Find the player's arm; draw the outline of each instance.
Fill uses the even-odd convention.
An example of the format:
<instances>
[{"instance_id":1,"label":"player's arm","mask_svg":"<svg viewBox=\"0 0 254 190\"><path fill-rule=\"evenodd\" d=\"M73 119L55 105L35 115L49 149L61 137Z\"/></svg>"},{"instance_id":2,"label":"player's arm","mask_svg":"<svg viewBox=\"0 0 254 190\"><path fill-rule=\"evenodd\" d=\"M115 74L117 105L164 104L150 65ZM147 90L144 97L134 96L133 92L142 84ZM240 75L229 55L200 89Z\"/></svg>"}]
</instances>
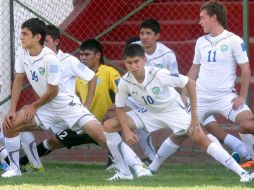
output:
<instances>
[{"instance_id":1,"label":"player's arm","mask_svg":"<svg viewBox=\"0 0 254 190\"><path fill-rule=\"evenodd\" d=\"M138 142L138 138L137 137L130 129L128 125L128 121L127 116L125 109L125 107L116 107L116 114L121 126L121 128L123 132L126 142L130 144L136 144Z\"/></svg>"},{"instance_id":2,"label":"player's arm","mask_svg":"<svg viewBox=\"0 0 254 190\"><path fill-rule=\"evenodd\" d=\"M251 73L249 65L249 63L246 63L242 64L238 64L241 70L241 87L239 96L235 98L232 100L233 104L233 109L236 110L241 106L245 104L248 92L249 83L250 79Z\"/></svg>"},{"instance_id":3,"label":"player's arm","mask_svg":"<svg viewBox=\"0 0 254 190\"><path fill-rule=\"evenodd\" d=\"M37 109L49 102L55 97L57 96L58 92L58 85L54 85L48 84L48 86L47 90L41 97L31 104L23 107L23 108L25 111L25 122L29 123L33 120L32 119L36 113Z\"/></svg>"},{"instance_id":4,"label":"player's arm","mask_svg":"<svg viewBox=\"0 0 254 190\"><path fill-rule=\"evenodd\" d=\"M121 79L118 85L118 89L116 95L115 101L116 107L116 114L120 124L122 130L126 141L127 143L134 144L138 142L138 138L137 137L130 129L128 125L128 120L127 115L125 109L126 100L127 100L129 92L128 91L128 87L127 83L122 80Z\"/></svg>"},{"instance_id":5,"label":"player's arm","mask_svg":"<svg viewBox=\"0 0 254 190\"><path fill-rule=\"evenodd\" d=\"M23 83L23 80L25 76L25 73L16 73L15 76L15 78L13 82L12 91L11 95L10 108L8 113L5 117L4 122L4 128L7 128L12 127L13 120L15 120L15 116L17 103L20 96L21 91Z\"/></svg>"},{"instance_id":6,"label":"player's arm","mask_svg":"<svg viewBox=\"0 0 254 190\"><path fill-rule=\"evenodd\" d=\"M91 104L95 93L96 85L96 77L94 74L94 76L88 83L88 90L86 100L84 104L87 109L90 109Z\"/></svg>"}]
</instances>

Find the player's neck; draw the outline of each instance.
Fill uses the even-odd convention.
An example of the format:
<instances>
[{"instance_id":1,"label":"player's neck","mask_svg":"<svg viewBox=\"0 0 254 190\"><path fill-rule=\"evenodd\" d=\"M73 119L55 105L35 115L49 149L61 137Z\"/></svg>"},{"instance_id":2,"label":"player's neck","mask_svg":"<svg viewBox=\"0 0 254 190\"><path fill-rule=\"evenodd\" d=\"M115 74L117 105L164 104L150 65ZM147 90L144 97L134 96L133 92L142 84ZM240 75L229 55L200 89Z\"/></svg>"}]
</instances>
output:
<instances>
[{"instance_id":1,"label":"player's neck","mask_svg":"<svg viewBox=\"0 0 254 190\"><path fill-rule=\"evenodd\" d=\"M156 42L155 44L149 47L144 47L145 52L148 54L153 54L155 52L156 48Z\"/></svg>"},{"instance_id":2,"label":"player's neck","mask_svg":"<svg viewBox=\"0 0 254 190\"><path fill-rule=\"evenodd\" d=\"M142 70L138 73L137 74L133 74L133 75L138 82L141 83L144 81L145 77L145 69Z\"/></svg>"},{"instance_id":3,"label":"player's neck","mask_svg":"<svg viewBox=\"0 0 254 190\"><path fill-rule=\"evenodd\" d=\"M218 36L224 32L222 31L226 30L220 25L218 26L213 28L213 29L210 33L211 36L214 37Z\"/></svg>"},{"instance_id":4,"label":"player's neck","mask_svg":"<svg viewBox=\"0 0 254 190\"><path fill-rule=\"evenodd\" d=\"M99 62L98 64L97 64L93 67L90 69L93 71L96 73L97 73L98 69L100 66Z\"/></svg>"},{"instance_id":5,"label":"player's neck","mask_svg":"<svg viewBox=\"0 0 254 190\"><path fill-rule=\"evenodd\" d=\"M40 46L36 46L28 48L29 54L29 55L34 56L36 56L40 54L43 48L43 46L39 45Z\"/></svg>"}]
</instances>

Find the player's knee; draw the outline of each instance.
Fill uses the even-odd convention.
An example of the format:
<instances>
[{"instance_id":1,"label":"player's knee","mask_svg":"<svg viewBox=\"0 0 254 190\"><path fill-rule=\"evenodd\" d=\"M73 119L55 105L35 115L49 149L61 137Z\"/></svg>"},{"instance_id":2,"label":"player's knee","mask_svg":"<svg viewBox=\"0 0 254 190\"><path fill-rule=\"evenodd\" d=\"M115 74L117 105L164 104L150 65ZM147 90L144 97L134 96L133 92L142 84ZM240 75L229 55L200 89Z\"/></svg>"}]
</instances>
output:
<instances>
[{"instance_id":1,"label":"player's knee","mask_svg":"<svg viewBox=\"0 0 254 190\"><path fill-rule=\"evenodd\" d=\"M53 136L49 138L48 137L47 141L49 145L52 149L57 149L63 147L63 146L55 136Z\"/></svg>"},{"instance_id":2,"label":"player's knee","mask_svg":"<svg viewBox=\"0 0 254 190\"><path fill-rule=\"evenodd\" d=\"M103 130L106 132L110 132L108 133L112 132L116 132L120 131L118 123L116 119L117 118L111 118L113 119L106 120L103 124Z\"/></svg>"}]
</instances>

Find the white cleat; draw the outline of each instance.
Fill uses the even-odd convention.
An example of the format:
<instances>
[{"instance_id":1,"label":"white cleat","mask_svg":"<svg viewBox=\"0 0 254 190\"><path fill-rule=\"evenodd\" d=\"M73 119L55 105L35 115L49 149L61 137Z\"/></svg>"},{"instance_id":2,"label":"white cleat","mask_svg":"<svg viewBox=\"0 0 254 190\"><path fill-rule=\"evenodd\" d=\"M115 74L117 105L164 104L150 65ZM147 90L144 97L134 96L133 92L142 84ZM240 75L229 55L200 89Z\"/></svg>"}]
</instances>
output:
<instances>
[{"instance_id":1,"label":"white cleat","mask_svg":"<svg viewBox=\"0 0 254 190\"><path fill-rule=\"evenodd\" d=\"M133 175L132 174L130 175L125 175L119 172L118 172L112 177L105 180L109 181L113 181L126 180L133 180Z\"/></svg>"},{"instance_id":2,"label":"white cleat","mask_svg":"<svg viewBox=\"0 0 254 190\"><path fill-rule=\"evenodd\" d=\"M17 171L13 170L10 166L9 168L6 172L1 175L1 177L6 178L14 177L23 175L21 173L21 171Z\"/></svg>"},{"instance_id":3,"label":"white cleat","mask_svg":"<svg viewBox=\"0 0 254 190\"><path fill-rule=\"evenodd\" d=\"M244 173L242 173L241 176L240 182L245 182L243 183L252 181L253 176L251 175L254 175L254 174Z\"/></svg>"},{"instance_id":4,"label":"white cleat","mask_svg":"<svg viewBox=\"0 0 254 190\"><path fill-rule=\"evenodd\" d=\"M153 176L153 175L149 169L141 167L143 168L138 172L136 173L137 175L137 177L149 177Z\"/></svg>"},{"instance_id":5,"label":"white cleat","mask_svg":"<svg viewBox=\"0 0 254 190\"><path fill-rule=\"evenodd\" d=\"M112 163L114 164L112 164L106 168L106 172L110 172L109 173L113 172L117 172L118 171L116 165L117 164Z\"/></svg>"}]
</instances>

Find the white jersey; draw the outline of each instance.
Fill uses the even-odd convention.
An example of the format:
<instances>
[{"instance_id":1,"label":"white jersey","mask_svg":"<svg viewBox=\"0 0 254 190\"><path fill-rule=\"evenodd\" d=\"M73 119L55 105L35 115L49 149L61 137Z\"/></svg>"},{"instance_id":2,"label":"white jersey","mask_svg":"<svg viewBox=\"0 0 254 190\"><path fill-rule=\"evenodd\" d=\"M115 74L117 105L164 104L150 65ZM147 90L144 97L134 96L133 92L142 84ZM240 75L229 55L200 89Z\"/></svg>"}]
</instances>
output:
<instances>
[{"instance_id":1,"label":"white jersey","mask_svg":"<svg viewBox=\"0 0 254 190\"><path fill-rule=\"evenodd\" d=\"M86 66L80 62L77 58L67 53L64 53L60 50L59 49L57 56L60 62L62 68L62 72L60 86L60 91L64 94L73 98L73 103L80 103L80 99L78 97L75 92L75 83L76 77L78 77L85 81L90 81L95 75L95 73Z\"/></svg>"},{"instance_id":2,"label":"white jersey","mask_svg":"<svg viewBox=\"0 0 254 190\"><path fill-rule=\"evenodd\" d=\"M155 51L151 54L149 54L145 53L145 54L147 61L147 65L149 66L153 66L155 67L168 69L172 74L179 74L176 58L176 57L173 51L161 43L159 42L157 42ZM138 44L142 46L142 45L141 41L133 42L133 43Z\"/></svg>"},{"instance_id":3,"label":"white jersey","mask_svg":"<svg viewBox=\"0 0 254 190\"><path fill-rule=\"evenodd\" d=\"M26 73L26 75L32 87L38 96L40 97L45 93L46 93L48 86L48 84L55 85L59 85L60 81L61 71L61 67L56 55L53 51L46 47L44 47L39 55L35 56L30 56L28 50L23 48L20 48L18 54L18 58L15 64L15 69L16 73ZM50 105L55 105L55 106L61 103L61 99L59 97L59 92L58 94L54 99L49 102Z\"/></svg>"},{"instance_id":4,"label":"white jersey","mask_svg":"<svg viewBox=\"0 0 254 190\"><path fill-rule=\"evenodd\" d=\"M171 75L169 71L165 69L161 69L149 66L145 66L145 78L143 82L139 83L131 73L127 72L121 79L118 85L118 89L116 95L116 99L115 101L116 107L125 107L126 101L129 95L133 97L135 101L136 101L142 106L146 108L151 112L156 112L161 111L165 109L170 109L170 105L175 105L175 101L177 101L177 99L174 87L178 87L182 88L186 85L188 81L188 77L181 75L175 76L177 75ZM172 86L174 88L168 88Z\"/></svg>"},{"instance_id":5,"label":"white jersey","mask_svg":"<svg viewBox=\"0 0 254 190\"><path fill-rule=\"evenodd\" d=\"M193 59L193 64L201 64L200 67L199 76L197 80L197 95L200 97L209 99L210 98L215 98L225 94L235 92L236 68L237 64L241 64L249 62L247 54L245 45L242 39L238 36L224 29L223 33L218 36L214 37L207 35L199 38L196 43L194 61Z\"/></svg>"}]
</instances>

